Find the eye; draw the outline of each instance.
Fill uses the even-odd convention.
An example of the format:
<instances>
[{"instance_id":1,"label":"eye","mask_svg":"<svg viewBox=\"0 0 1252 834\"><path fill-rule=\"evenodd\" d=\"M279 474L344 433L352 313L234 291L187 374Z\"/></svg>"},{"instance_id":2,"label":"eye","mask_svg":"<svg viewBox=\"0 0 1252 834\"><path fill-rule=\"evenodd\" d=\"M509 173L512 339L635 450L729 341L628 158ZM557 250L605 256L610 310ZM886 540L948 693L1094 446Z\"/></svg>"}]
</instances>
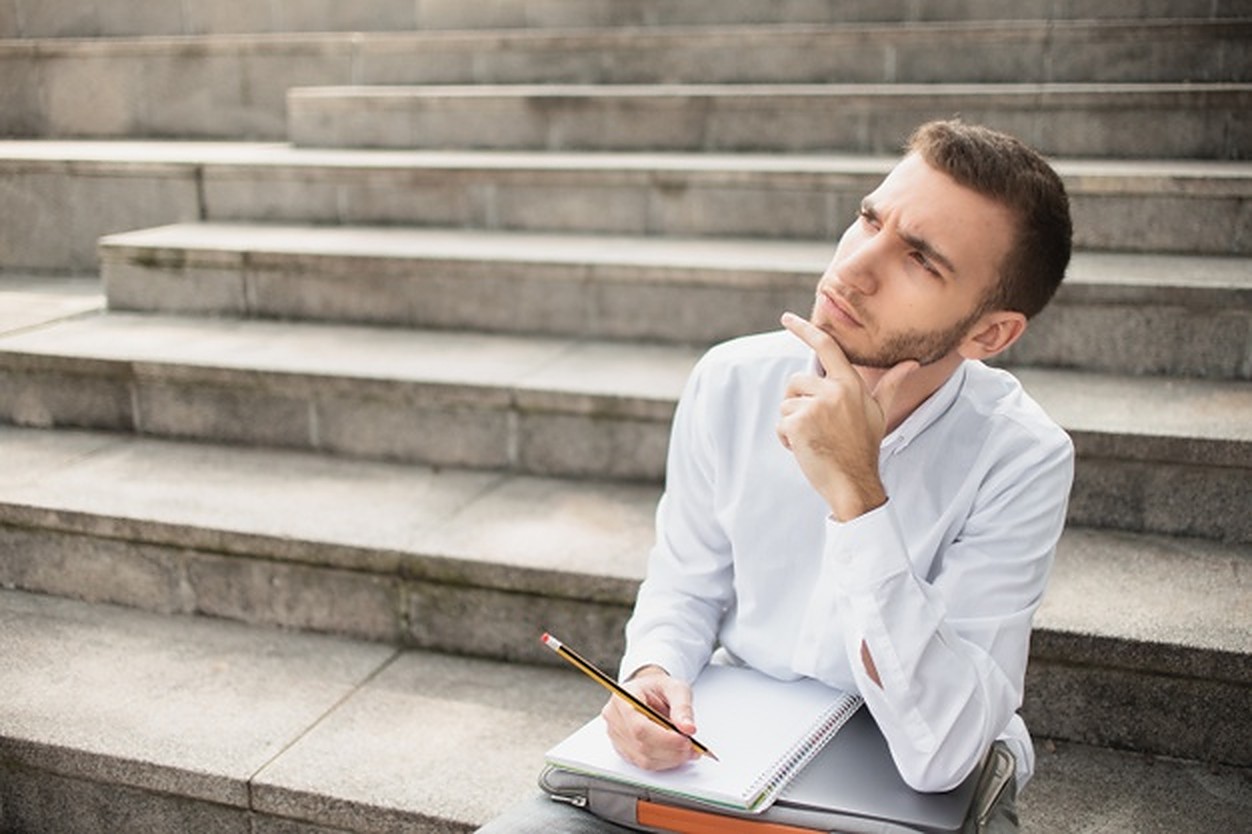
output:
<instances>
[{"instance_id":1,"label":"eye","mask_svg":"<svg viewBox=\"0 0 1252 834\"><path fill-rule=\"evenodd\" d=\"M858 220L869 228L876 230L879 228L880 224L878 219L874 212L866 207L863 207L858 210L857 215Z\"/></svg>"},{"instance_id":2,"label":"eye","mask_svg":"<svg viewBox=\"0 0 1252 834\"><path fill-rule=\"evenodd\" d=\"M909 256L924 269L928 273L937 278L942 278L942 274L926 257L921 251L912 251Z\"/></svg>"}]
</instances>

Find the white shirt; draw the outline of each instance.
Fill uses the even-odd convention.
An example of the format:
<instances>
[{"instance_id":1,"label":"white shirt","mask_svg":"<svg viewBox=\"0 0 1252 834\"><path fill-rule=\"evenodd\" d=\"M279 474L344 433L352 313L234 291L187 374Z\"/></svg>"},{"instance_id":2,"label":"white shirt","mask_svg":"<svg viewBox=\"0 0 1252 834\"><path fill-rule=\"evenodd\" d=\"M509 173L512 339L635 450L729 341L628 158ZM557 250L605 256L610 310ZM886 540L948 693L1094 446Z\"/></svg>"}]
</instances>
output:
<instances>
[{"instance_id":1,"label":"white shirt","mask_svg":"<svg viewBox=\"0 0 1252 834\"><path fill-rule=\"evenodd\" d=\"M627 632L623 676L651 662L684 680L692 681L719 644L737 660L781 679L809 676L863 695L906 782L919 791L950 790L978 765L994 740L1003 736L1017 757L1019 785L1028 779L1035 761L1025 725L1016 713L1021 704L1032 617L1042 596L1066 511L1073 466L1072 443L1008 373L969 361L881 442L880 474L890 500L885 505L845 524L837 521L774 433L789 376L812 369L813 353L797 337L783 331L734 340L710 350L697 365L675 412L668 458L666 488L656 514L657 539ZM859 659L864 640L883 685L874 684Z\"/></svg>"}]
</instances>

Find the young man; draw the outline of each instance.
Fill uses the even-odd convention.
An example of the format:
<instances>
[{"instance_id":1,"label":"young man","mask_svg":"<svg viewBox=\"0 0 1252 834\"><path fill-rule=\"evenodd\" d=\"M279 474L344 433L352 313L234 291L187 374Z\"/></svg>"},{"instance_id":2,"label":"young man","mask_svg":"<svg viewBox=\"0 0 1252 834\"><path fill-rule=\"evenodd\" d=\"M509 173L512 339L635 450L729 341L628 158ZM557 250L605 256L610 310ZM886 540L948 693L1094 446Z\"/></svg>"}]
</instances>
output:
<instances>
[{"instance_id":1,"label":"young man","mask_svg":"<svg viewBox=\"0 0 1252 834\"><path fill-rule=\"evenodd\" d=\"M902 161L865 200L819 283L809 319L785 313L782 331L739 339L714 348L697 364L675 414L656 543L628 630L621 674L630 687L694 735L700 725L691 708L689 683L714 654L785 679L806 676L862 693L905 781L920 792L949 790L980 764L992 744L1001 739L1016 757L1018 786L1031 776L1034 755L1018 709L1021 703L1032 616L1040 601L1064 519L1072 474L1072 443L1007 374L982 364L1011 346L1057 289L1069 261L1072 231L1062 182L1040 156L1011 137L957 121L919 127ZM618 753L643 768L675 767L697 754L685 738L660 728L615 698L602 711ZM553 830L620 830L584 815L545 822ZM502 830L523 830L516 819Z\"/></svg>"}]
</instances>

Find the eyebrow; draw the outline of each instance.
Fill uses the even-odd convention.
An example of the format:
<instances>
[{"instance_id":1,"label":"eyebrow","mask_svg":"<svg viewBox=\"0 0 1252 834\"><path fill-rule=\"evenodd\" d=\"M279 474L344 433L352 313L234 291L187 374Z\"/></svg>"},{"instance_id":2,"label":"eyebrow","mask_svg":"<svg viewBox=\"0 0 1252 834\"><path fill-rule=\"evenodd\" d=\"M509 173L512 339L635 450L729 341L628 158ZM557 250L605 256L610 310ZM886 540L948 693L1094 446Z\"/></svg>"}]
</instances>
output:
<instances>
[{"instance_id":1,"label":"eyebrow","mask_svg":"<svg viewBox=\"0 0 1252 834\"><path fill-rule=\"evenodd\" d=\"M912 248L918 250L928 259L936 263L951 275L955 276L957 271L949 258L944 255L925 239L898 229L896 235ZM870 200L867 198L861 202L861 211L873 218L878 218L879 214Z\"/></svg>"}]
</instances>

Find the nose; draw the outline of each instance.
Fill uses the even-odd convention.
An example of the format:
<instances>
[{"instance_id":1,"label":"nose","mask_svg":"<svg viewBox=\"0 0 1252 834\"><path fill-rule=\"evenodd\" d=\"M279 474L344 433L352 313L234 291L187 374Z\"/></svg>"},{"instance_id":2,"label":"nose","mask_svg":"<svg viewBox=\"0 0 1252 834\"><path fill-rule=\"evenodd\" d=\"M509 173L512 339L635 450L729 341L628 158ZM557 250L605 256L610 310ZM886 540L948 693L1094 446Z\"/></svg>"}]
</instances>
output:
<instances>
[{"instance_id":1,"label":"nose","mask_svg":"<svg viewBox=\"0 0 1252 834\"><path fill-rule=\"evenodd\" d=\"M863 228L858 220L852 224L841 239L827 274L838 278L839 282L864 295L870 295L878 290L882 279L884 260L887 254L889 236L881 232L873 233Z\"/></svg>"}]
</instances>

